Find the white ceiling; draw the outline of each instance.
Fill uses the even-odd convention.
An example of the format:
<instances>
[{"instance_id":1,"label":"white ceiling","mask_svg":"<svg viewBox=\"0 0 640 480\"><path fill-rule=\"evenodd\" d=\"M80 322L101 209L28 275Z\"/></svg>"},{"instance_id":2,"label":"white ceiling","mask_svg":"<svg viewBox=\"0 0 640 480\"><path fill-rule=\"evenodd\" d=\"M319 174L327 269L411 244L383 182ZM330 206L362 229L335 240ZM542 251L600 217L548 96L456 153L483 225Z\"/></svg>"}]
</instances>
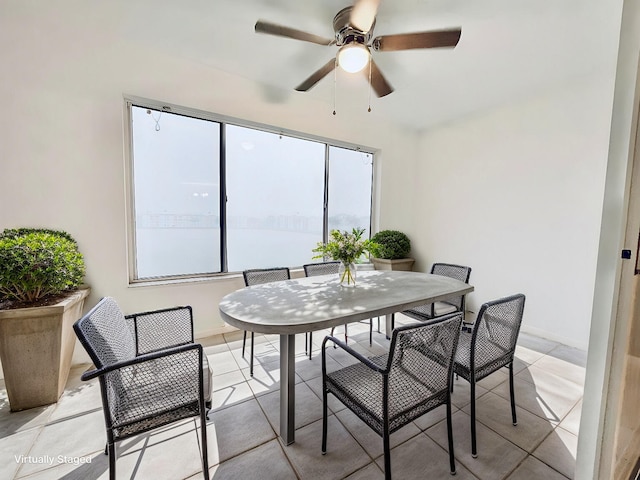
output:
<instances>
[{"instance_id":1,"label":"white ceiling","mask_svg":"<svg viewBox=\"0 0 640 480\"><path fill-rule=\"evenodd\" d=\"M382 99L372 98L372 106L393 122L418 130L577 81L615 64L612 47L615 43L616 21L607 2L595 0L383 0L378 12L374 36L462 26L462 37L456 49L415 50L400 52L373 52L374 59L395 91ZM264 97L271 102L285 102L293 95L310 95L332 106L334 95L334 79L332 73L307 93L294 92L294 87L334 56L338 48L254 33L254 23L260 19L304 30L329 38L333 38L332 19L339 10L350 4L349 0L194 0L161 3L145 0L127 3L123 31L128 40L259 82L264 85ZM368 89L364 77L349 78L342 72L337 80L340 97L362 102L363 110L367 107Z\"/></svg>"}]
</instances>

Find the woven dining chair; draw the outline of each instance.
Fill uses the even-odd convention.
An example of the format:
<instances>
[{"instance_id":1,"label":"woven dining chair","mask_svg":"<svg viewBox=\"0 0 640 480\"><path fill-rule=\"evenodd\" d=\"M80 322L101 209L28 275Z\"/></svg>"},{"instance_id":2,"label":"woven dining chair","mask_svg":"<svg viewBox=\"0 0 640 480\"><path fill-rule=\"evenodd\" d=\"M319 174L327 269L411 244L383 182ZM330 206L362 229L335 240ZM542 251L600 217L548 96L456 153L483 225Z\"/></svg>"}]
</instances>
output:
<instances>
[{"instance_id":1,"label":"woven dining chair","mask_svg":"<svg viewBox=\"0 0 640 480\"><path fill-rule=\"evenodd\" d=\"M306 277L334 274L338 274L340 263L339 261L329 261L327 262L322 262L303 265L304 272ZM373 326L372 319L368 319L369 329L369 342L372 346L372 338ZM345 343L348 343L348 324L344 324L344 333ZM309 358L311 358L311 332L309 332ZM335 327L332 327L330 335L333 336L334 334ZM307 347L306 336L305 339L305 354L307 351ZM366 323L368 321L363 319L362 323Z\"/></svg>"},{"instance_id":2,"label":"woven dining chair","mask_svg":"<svg viewBox=\"0 0 640 480\"><path fill-rule=\"evenodd\" d=\"M116 443L136 435L191 417L200 417L202 467L204 479L209 480L206 427L207 411L211 406L211 371L202 346L194 342L193 331L193 319L191 307L178 307L135 314L125 316L113 298L105 297L92 309L73 325L76 335L94 363L95 369L86 372L80 377L84 381L99 378L107 437L106 453L109 458L109 479L116 480Z\"/></svg>"},{"instance_id":3,"label":"woven dining chair","mask_svg":"<svg viewBox=\"0 0 640 480\"><path fill-rule=\"evenodd\" d=\"M304 272L306 277L325 275L335 274L337 275L339 270L340 262L336 261L330 261L328 262L321 262L303 265ZM310 360L312 356L312 331L305 335L305 352L309 357ZM345 327L345 341L347 334L345 325ZM332 336L335 327L334 326L331 331Z\"/></svg>"},{"instance_id":4,"label":"woven dining chair","mask_svg":"<svg viewBox=\"0 0 640 480\"><path fill-rule=\"evenodd\" d=\"M278 268L256 269L250 269L243 271L243 277L246 286L256 285L278 281L281 281L290 279L290 270L286 267L276 267ZM251 332L250 357L250 376L253 376L254 366L254 332ZM245 329L243 336L242 355L244 359L247 335L247 331Z\"/></svg>"},{"instance_id":5,"label":"woven dining chair","mask_svg":"<svg viewBox=\"0 0 640 480\"><path fill-rule=\"evenodd\" d=\"M514 390L513 363L516 345L522 321L525 301L525 294L516 294L483 304L471 331L462 330L455 358L454 373L470 382L470 399L472 456L477 458L475 389L476 383L505 366L509 368L510 395L512 419L513 426L517 425Z\"/></svg>"},{"instance_id":6,"label":"woven dining chair","mask_svg":"<svg viewBox=\"0 0 640 480\"><path fill-rule=\"evenodd\" d=\"M327 397L330 392L379 435L383 438L385 480L391 480L390 435L415 419L441 405L446 405L446 412L450 473L455 475L455 467L451 411L451 394L453 362L463 315L459 312L427 322L403 326L393 330L389 352L380 356L366 358L336 338L328 335L323 342L322 357L323 392L323 419L322 450L323 456L327 451ZM359 361L338 371L327 372L325 346L329 340Z\"/></svg>"},{"instance_id":7,"label":"woven dining chair","mask_svg":"<svg viewBox=\"0 0 640 480\"><path fill-rule=\"evenodd\" d=\"M456 312L461 312L463 315L463 325L465 325L464 312L465 314L465 295L463 295L443 300L418 306L401 312L403 314L411 318L422 321L430 320L445 315ZM445 276L452 278L468 283L471 272L471 267L453 264L443 263L433 263L430 274ZM395 317L392 313L392 329L395 325Z\"/></svg>"}]
</instances>

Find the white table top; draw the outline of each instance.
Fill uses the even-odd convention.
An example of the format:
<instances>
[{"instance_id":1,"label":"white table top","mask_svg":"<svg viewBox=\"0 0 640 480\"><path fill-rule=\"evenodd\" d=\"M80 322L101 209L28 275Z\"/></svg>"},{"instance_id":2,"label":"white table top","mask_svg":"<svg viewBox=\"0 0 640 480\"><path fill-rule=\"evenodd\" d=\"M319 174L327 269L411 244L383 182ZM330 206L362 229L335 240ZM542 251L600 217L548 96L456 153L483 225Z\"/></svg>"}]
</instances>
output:
<instances>
[{"instance_id":1,"label":"white table top","mask_svg":"<svg viewBox=\"0 0 640 480\"><path fill-rule=\"evenodd\" d=\"M378 271L358 271L356 288L340 287L337 275L313 276L246 287L225 296L219 306L222 318L231 325L244 330L270 334L288 335L318 330L400 311L453 296L466 294L474 290L471 285L448 277L416 272Z\"/></svg>"}]
</instances>

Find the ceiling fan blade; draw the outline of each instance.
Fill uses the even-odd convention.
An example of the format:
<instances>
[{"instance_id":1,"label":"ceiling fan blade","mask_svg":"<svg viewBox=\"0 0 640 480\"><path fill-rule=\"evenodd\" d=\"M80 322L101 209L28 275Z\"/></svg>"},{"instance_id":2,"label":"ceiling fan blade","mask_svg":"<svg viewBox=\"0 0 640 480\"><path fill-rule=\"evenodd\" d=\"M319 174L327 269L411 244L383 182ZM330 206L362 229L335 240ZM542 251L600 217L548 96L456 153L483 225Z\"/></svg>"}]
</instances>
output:
<instances>
[{"instance_id":1,"label":"ceiling fan blade","mask_svg":"<svg viewBox=\"0 0 640 480\"><path fill-rule=\"evenodd\" d=\"M295 90L304 92L309 90L322 79L331 72L335 69L337 59L333 58L326 63L326 64L316 71L309 77L298 86L295 89Z\"/></svg>"},{"instance_id":2,"label":"ceiling fan blade","mask_svg":"<svg viewBox=\"0 0 640 480\"><path fill-rule=\"evenodd\" d=\"M255 25L255 32L290 38L327 46L334 44L335 40L325 38L300 30L267 22L268 21L258 20Z\"/></svg>"},{"instance_id":3,"label":"ceiling fan blade","mask_svg":"<svg viewBox=\"0 0 640 480\"><path fill-rule=\"evenodd\" d=\"M375 20L379 5L381 0L355 0L350 17L350 23L355 27L365 33L370 30Z\"/></svg>"},{"instance_id":4,"label":"ceiling fan blade","mask_svg":"<svg viewBox=\"0 0 640 480\"><path fill-rule=\"evenodd\" d=\"M457 45L461 35L461 28L454 29L403 34L379 36L375 38L372 43L374 49L380 51L391 51L426 48L453 47Z\"/></svg>"},{"instance_id":5,"label":"ceiling fan blade","mask_svg":"<svg viewBox=\"0 0 640 480\"><path fill-rule=\"evenodd\" d=\"M375 92L378 97L382 97L387 95L393 92L393 88L387 81L382 74L376 63L371 58L370 61L371 72L370 81L371 86ZM365 67L362 71L367 77L369 80L369 68Z\"/></svg>"}]
</instances>

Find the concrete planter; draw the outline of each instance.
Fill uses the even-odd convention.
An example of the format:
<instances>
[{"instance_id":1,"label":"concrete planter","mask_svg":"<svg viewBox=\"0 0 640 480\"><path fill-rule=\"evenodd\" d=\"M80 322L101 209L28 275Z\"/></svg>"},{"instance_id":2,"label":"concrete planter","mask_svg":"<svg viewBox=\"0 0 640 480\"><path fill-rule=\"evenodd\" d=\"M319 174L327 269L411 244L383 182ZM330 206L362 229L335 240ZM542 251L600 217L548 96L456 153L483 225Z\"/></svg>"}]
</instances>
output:
<instances>
[{"instance_id":1,"label":"concrete planter","mask_svg":"<svg viewBox=\"0 0 640 480\"><path fill-rule=\"evenodd\" d=\"M374 265L376 270L386 270L407 271L411 271L413 267L415 260L412 258L397 259L393 260L376 258L372 258L371 260Z\"/></svg>"},{"instance_id":2,"label":"concrete planter","mask_svg":"<svg viewBox=\"0 0 640 480\"><path fill-rule=\"evenodd\" d=\"M17 411L58 402L64 390L67 380L76 339L71 325L82 316L84 301L91 289L84 288L74 292L57 304L44 307L26 308L0 311L0 357L11 411Z\"/></svg>"}]
</instances>

